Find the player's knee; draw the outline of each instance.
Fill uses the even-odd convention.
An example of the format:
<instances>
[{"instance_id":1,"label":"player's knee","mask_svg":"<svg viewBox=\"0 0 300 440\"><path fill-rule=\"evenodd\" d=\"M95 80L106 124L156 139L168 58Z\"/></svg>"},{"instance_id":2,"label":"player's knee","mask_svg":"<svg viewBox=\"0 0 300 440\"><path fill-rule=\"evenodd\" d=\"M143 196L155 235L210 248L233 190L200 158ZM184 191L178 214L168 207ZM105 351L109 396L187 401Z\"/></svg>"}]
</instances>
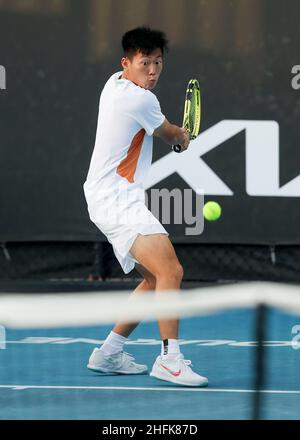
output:
<instances>
[{"instance_id":1,"label":"player's knee","mask_svg":"<svg viewBox=\"0 0 300 440\"><path fill-rule=\"evenodd\" d=\"M182 265L178 262L176 262L176 263L168 265L163 268L162 269L159 276L161 277L170 279L175 280L179 283L181 282L183 278L184 272Z\"/></svg>"}]
</instances>

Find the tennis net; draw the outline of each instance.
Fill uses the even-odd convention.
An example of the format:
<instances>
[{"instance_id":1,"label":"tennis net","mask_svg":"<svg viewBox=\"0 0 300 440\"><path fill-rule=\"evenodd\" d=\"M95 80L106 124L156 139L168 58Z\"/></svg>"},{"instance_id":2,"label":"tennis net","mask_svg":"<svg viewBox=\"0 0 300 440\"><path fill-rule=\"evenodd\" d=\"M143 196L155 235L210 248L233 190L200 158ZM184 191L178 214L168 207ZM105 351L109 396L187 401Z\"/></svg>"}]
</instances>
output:
<instances>
[{"instance_id":1,"label":"tennis net","mask_svg":"<svg viewBox=\"0 0 300 440\"><path fill-rule=\"evenodd\" d=\"M300 343L300 286L276 283L254 282L177 291L151 292L128 299L128 292L59 293L51 294L0 294L0 357L1 419L210 419L300 419L300 379L297 373ZM157 380L147 375L138 376L108 375L93 373L86 368L87 361L93 348L102 344L115 321L142 322L132 334L125 346L125 351L132 353L138 361L151 367L160 350L160 340L156 319L180 317L180 346L185 358L192 360L194 370L208 377L210 385L206 388L188 388Z\"/></svg>"}]
</instances>

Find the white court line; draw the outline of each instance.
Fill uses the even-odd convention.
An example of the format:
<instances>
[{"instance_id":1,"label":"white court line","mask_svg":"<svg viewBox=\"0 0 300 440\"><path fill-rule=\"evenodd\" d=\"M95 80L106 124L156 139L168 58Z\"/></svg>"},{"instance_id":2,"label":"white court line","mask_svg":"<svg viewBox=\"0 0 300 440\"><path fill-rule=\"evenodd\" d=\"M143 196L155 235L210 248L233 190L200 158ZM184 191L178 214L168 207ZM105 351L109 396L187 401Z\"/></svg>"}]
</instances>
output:
<instances>
[{"instance_id":1,"label":"white court line","mask_svg":"<svg viewBox=\"0 0 300 440\"><path fill-rule=\"evenodd\" d=\"M228 393L253 393L257 391L248 389L229 389L207 388L198 388L176 387L125 387L103 386L67 386L45 385L47 386L39 385L18 385L0 385L0 388L3 388L16 390L35 389L48 389L77 390L115 390L138 391L165 391L188 392L221 392ZM300 390L260 390L259 393L272 394L300 394Z\"/></svg>"}]
</instances>

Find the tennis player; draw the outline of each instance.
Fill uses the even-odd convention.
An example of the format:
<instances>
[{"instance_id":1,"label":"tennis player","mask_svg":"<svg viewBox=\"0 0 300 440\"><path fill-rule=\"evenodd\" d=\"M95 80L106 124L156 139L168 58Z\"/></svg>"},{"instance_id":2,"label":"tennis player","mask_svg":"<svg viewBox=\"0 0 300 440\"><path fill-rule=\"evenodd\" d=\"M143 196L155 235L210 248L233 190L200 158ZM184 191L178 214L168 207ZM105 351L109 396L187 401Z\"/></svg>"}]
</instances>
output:
<instances>
[{"instance_id":1,"label":"tennis player","mask_svg":"<svg viewBox=\"0 0 300 440\"><path fill-rule=\"evenodd\" d=\"M169 145L180 144L183 150L187 150L189 143L189 136L186 130L170 123L163 114L158 100L152 91L156 86L162 71L164 53L167 49L167 40L163 32L143 27L128 31L122 36L123 56L121 63L123 70L112 75L105 85L100 97L98 121L95 145L84 189L90 218L111 243L116 257L127 275L134 267L144 278L132 294L134 296L150 290L158 290L160 295L168 295L168 290L180 288L183 276L183 269L178 260L166 230L146 207L143 181L151 165L152 153L153 135L160 138ZM179 323L176 318L158 321L162 341L161 353L155 361L150 375L159 379L186 386L207 386L207 379L194 372L191 368L191 361L184 359L178 341L178 329ZM100 348L95 348L89 359L88 368L102 373L139 374L147 373L147 366L136 363L131 355L123 351L124 344L138 323L120 323L116 324Z\"/></svg>"}]
</instances>

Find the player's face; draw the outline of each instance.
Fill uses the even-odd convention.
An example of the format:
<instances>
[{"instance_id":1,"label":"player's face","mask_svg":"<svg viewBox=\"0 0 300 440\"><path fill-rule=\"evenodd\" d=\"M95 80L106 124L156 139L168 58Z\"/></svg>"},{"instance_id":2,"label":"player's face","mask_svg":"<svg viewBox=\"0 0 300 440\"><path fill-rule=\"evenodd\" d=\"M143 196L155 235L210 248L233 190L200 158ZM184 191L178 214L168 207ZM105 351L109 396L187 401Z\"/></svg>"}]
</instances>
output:
<instances>
[{"instance_id":1,"label":"player's face","mask_svg":"<svg viewBox=\"0 0 300 440\"><path fill-rule=\"evenodd\" d=\"M148 90L152 90L156 85L160 76L162 70L163 64L162 51L158 48L152 52L148 55L138 52L130 59L127 57L122 58L121 62L124 70L122 76L127 79L133 82L137 85Z\"/></svg>"}]
</instances>

